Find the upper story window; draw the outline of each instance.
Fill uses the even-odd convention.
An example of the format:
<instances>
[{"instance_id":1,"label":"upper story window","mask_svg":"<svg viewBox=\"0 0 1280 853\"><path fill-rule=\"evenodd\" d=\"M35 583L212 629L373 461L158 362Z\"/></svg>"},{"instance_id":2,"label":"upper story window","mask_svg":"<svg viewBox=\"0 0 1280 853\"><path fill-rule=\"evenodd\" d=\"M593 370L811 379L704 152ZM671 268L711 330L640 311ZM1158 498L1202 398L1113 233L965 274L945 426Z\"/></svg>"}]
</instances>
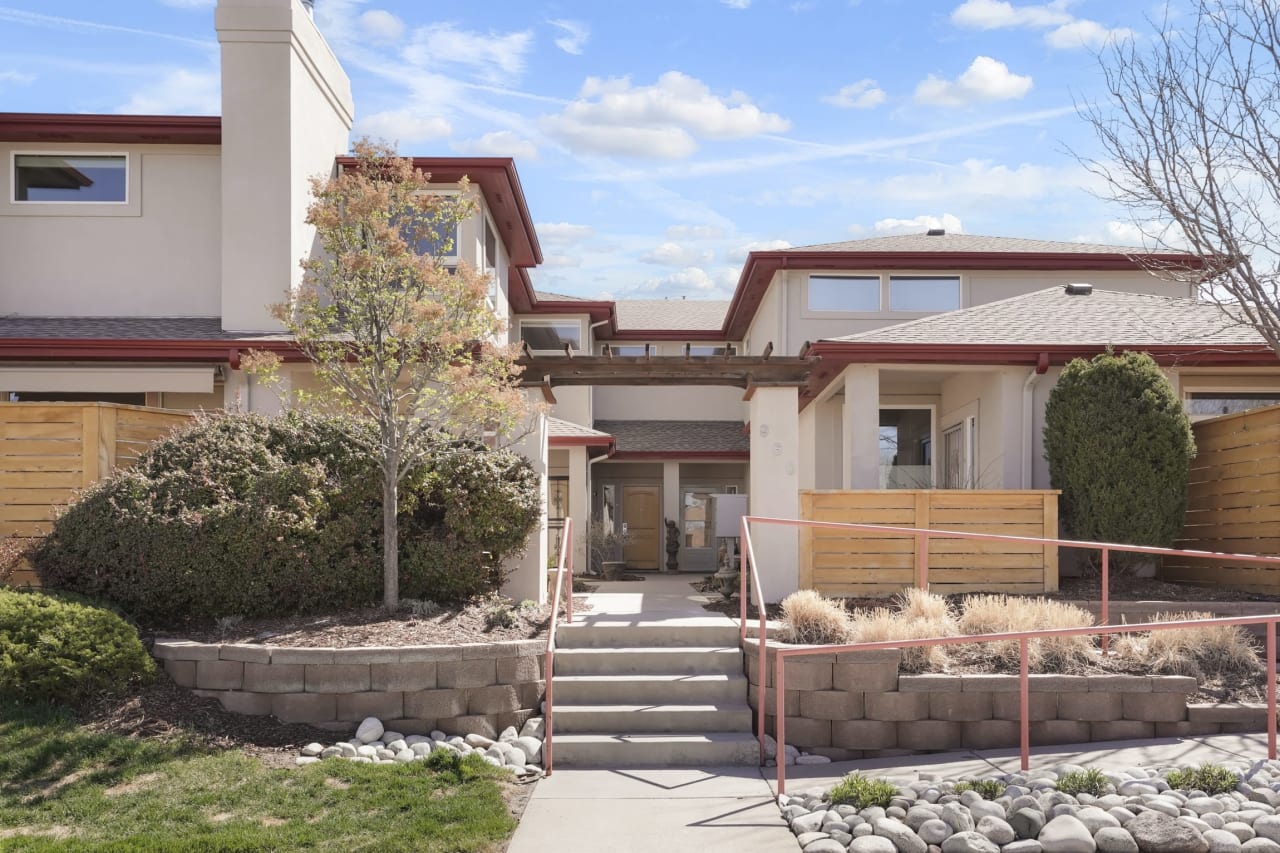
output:
<instances>
[{"instance_id":1,"label":"upper story window","mask_svg":"<svg viewBox=\"0 0 1280 853\"><path fill-rule=\"evenodd\" d=\"M658 355L658 347L645 344L620 344L610 343L601 345L601 353L603 356L605 347L608 347L609 351L613 356L622 357L643 357L647 355Z\"/></svg>"},{"instance_id":2,"label":"upper story window","mask_svg":"<svg viewBox=\"0 0 1280 853\"><path fill-rule=\"evenodd\" d=\"M110 203L123 204L128 202L128 156L124 154L13 154L13 202L42 203Z\"/></svg>"},{"instance_id":3,"label":"upper story window","mask_svg":"<svg viewBox=\"0 0 1280 853\"><path fill-rule=\"evenodd\" d=\"M1222 391L1193 391L1186 394L1185 404L1189 417L1193 420L1199 420L1247 411L1251 409L1276 405L1280 404L1280 391L1268 391L1256 392L1226 390Z\"/></svg>"},{"instance_id":4,"label":"upper story window","mask_svg":"<svg viewBox=\"0 0 1280 853\"><path fill-rule=\"evenodd\" d=\"M572 351L582 351L582 323L573 320L555 321L539 321L521 320L520 325L520 340L527 344L532 351L563 353L567 343Z\"/></svg>"},{"instance_id":5,"label":"upper story window","mask_svg":"<svg viewBox=\"0 0 1280 853\"><path fill-rule=\"evenodd\" d=\"M498 251L498 246L497 235L488 219L484 218L484 262L486 271L495 269L497 265Z\"/></svg>"},{"instance_id":6,"label":"upper story window","mask_svg":"<svg viewBox=\"0 0 1280 853\"><path fill-rule=\"evenodd\" d=\"M880 310L881 296L881 282L879 276L825 276L811 275L808 282L808 306L810 310L819 311L854 312L876 312Z\"/></svg>"},{"instance_id":7,"label":"upper story window","mask_svg":"<svg viewBox=\"0 0 1280 853\"><path fill-rule=\"evenodd\" d=\"M908 312L939 312L959 309L961 302L959 276L902 276L892 275L889 279L889 310Z\"/></svg>"},{"instance_id":8,"label":"upper story window","mask_svg":"<svg viewBox=\"0 0 1280 853\"><path fill-rule=\"evenodd\" d=\"M696 344L687 346L687 354L694 357L701 356L723 356L736 354L736 348L733 344L721 345L701 345Z\"/></svg>"}]
</instances>

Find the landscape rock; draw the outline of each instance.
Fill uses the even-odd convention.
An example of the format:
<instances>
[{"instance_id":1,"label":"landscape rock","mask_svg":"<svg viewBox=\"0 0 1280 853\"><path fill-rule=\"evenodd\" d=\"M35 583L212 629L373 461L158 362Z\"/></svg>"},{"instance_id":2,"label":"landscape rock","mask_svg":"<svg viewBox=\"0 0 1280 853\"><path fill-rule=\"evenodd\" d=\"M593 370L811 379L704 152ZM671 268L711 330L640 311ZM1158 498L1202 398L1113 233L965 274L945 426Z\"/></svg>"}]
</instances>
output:
<instances>
[{"instance_id":1,"label":"landscape rock","mask_svg":"<svg viewBox=\"0 0 1280 853\"><path fill-rule=\"evenodd\" d=\"M1078 819L1069 815L1061 815L1050 820L1039 833L1038 838L1046 853L1095 853L1096 847L1091 831Z\"/></svg>"},{"instance_id":2,"label":"landscape rock","mask_svg":"<svg viewBox=\"0 0 1280 853\"><path fill-rule=\"evenodd\" d=\"M897 820L886 817L871 821L874 835L889 839L898 853L927 853L927 842L914 832L906 825Z\"/></svg>"},{"instance_id":3,"label":"landscape rock","mask_svg":"<svg viewBox=\"0 0 1280 853\"><path fill-rule=\"evenodd\" d=\"M355 736L357 740L364 744L368 744L380 739L385 730L381 721L375 717L368 717L361 722L357 729Z\"/></svg>"},{"instance_id":4,"label":"landscape rock","mask_svg":"<svg viewBox=\"0 0 1280 853\"><path fill-rule=\"evenodd\" d=\"M1130 833L1120 827L1102 827L1095 832L1094 839L1099 853L1139 853L1138 845Z\"/></svg>"},{"instance_id":5,"label":"landscape rock","mask_svg":"<svg viewBox=\"0 0 1280 853\"><path fill-rule=\"evenodd\" d=\"M1154 811L1143 811L1124 827L1135 839L1141 853L1208 853L1209 846L1201 834L1192 828L1162 813Z\"/></svg>"},{"instance_id":6,"label":"landscape rock","mask_svg":"<svg viewBox=\"0 0 1280 853\"><path fill-rule=\"evenodd\" d=\"M941 846L942 853L999 853L999 847L989 839L977 832L972 830L957 832L945 840Z\"/></svg>"},{"instance_id":7,"label":"landscape rock","mask_svg":"<svg viewBox=\"0 0 1280 853\"><path fill-rule=\"evenodd\" d=\"M895 853L896 849L891 841L884 837L870 834L866 834L855 838L848 846L849 853ZM869 833L873 830L868 824L861 824L859 828L866 826Z\"/></svg>"}]
</instances>

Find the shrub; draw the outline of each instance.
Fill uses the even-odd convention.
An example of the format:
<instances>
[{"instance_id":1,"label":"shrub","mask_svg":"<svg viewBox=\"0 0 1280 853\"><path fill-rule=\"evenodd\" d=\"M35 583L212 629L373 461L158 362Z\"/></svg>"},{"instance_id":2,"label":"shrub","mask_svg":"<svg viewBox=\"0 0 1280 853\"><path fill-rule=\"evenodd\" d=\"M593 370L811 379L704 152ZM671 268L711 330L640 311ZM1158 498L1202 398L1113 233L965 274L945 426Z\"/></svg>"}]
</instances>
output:
<instances>
[{"instance_id":1,"label":"shrub","mask_svg":"<svg viewBox=\"0 0 1280 853\"><path fill-rule=\"evenodd\" d=\"M956 792L973 791L986 800L995 800L1004 793L1006 786L994 778L984 780L963 780L957 783L955 787Z\"/></svg>"},{"instance_id":2,"label":"shrub","mask_svg":"<svg viewBox=\"0 0 1280 853\"><path fill-rule=\"evenodd\" d=\"M999 595L973 595L965 600L958 623L963 634L983 634L1083 627L1094 625L1092 617L1087 611L1072 605L1050 599ZM1038 672L1062 672L1080 668L1093 660L1093 637L1081 636L1037 639L1030 641L1028 649L1029 669ZM990 643L974 647L1003 667L1014 668L1020 664L1020 644L1016 641Z\"/></svg>"},{"instance_id":3,"label":"shrub","mask_svg":"<svg viewBox=\"0 0 1280 853\"><path fill-rule=\"evenodd\" d=\"M1104 796L1110 788L1110 782L1100 770L1093 768L1080 771L1073 771L1062 775L1057 782L1057 790L1073 796L1082 793L1086 793L1096 797Z\"/></svg>"},{"instance_id":4,"label":"shrub","mask_svg":"<svg viewBox=\"0 0 1280 853\"><path fill-rule=\"evenodd\" d=\"M848 639L849 620L842 602L826 598L814 590L800 590L787 596L781 603L784 642L801 644L842 644Z\"/></svg>"},{"instance_id":5,"label":"shrub","mask_svg":"<svg viewBox=\"0 0 1280 853\"><path fill-rule=\"evenodd\" d=\"M1190 464L1196 451L1188 417L1170 383L1150 356L1136 352L1104 353L1088 361L1077 359L1066 366L1046 405L1044 443L1053 487L1062 490L1060 507L1063 524L1077 539L1170 547L1183 523ZM1124 572L1147 558L1118 552L1112 555L1112 569Z\"/></svg>"},{"instance_id":6,"label":"shrub","mask_svg":"<svg viewBox=\"0 0 1280 853\"><path fill-rule=\"evenodd\" d=\"M887 642L897 640L914 640L956 634L954 624L949 620L911 618L897 609L877 608L859 616L852 623L853 642ZM920 672L944 669L949 659L946 648L942 646L903 647L900 669L906 672Z\"/></svg>"},{"instance_id":7,"label":"shrub","mask_svg":"<svg viewBox=\"0 0 1280 853\"><path fill-rule=\"evenodd\" d=\"M1229 793L1235 790L1241 779L1237 774L1220 765L1204 764L1194 768L1181 768L1170 771L1166 780L1172 789L1187 791L1200 791L1211 796Z\"/></svg>"},{"instance_id":8,"label":"shrub","mask_svg":"<svg viewBox=\"0 0 1280 853\"><path fill-rule=\"evenodd\" d=\"M848 805L860 810L874 806L887 808L898 790L895 785L886 779L865 777L857 772L845 777L830 790L829 800L832 805Z\"/></svg>"},{"instance_id":9,"label":"shrub","mask_svg":"<svg viewBox=\"0 0 1280 853\"><path fill-rule=\"evenodd\" d=\"M130 469L94 486L59 518L31 557L43 584L113 601L143 624L172 624L185 620L280 615L321 611L377 603L381 589L381 480L373 458L360 451L374 440L370 424L337 416L292 412L276 418L239 414L205 418L151 446ZM405 596L443 601L460 599L497 588L502 559L519 551L540 514L537 481L528 464L511 453L433 435L428 462L410 473L401 490L400 584Z\"/></svg>"},{"instance_id":10,"label":"shrub","mask_svg":"<svg viewBox=\"0 0 1280 853\"><path fill-rule=\"evenodd\" d=\"M131 686L150 681L156 668L133 627L116 615L104 609L66 601L39 592L21 592L0 588L0 695L31 701L75 705L101 694L120 694Z\"/></svg>"},{"instance_id":11,"label":"shrub","mask_svg":"<svg viewBox=\"0 0 1280 853\"><path fill-rule=\"evenodd\" d=\"M1163 630L1144 633L1123 635L1115 641L1115 651L1118 657L1136 660L1156 674L1193 676L1200 679L1253 674L1261 671L1263 666L1255 644L1249 634L1242 626L1226 625ZM1162 622L1213 618L1212 614L1200 612L1158 613L1152 621Z\"/></svg>"}]
</instances>

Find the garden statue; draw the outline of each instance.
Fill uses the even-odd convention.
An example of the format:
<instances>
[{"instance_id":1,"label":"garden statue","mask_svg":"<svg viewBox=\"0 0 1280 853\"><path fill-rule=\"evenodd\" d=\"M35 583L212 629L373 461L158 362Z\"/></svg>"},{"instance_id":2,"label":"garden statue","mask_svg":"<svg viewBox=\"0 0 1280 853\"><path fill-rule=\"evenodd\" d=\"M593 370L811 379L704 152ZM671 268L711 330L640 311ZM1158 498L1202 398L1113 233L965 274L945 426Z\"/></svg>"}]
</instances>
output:
<instances>
[{"instance_id":1,"label":"garden statue","mask_svg":"<svg viewBox=\"0 0 1280 853\"><path fill-rule=\"evenodd\" d=\"M675 521L666 518L665 522L666 528L666 548L667 556L666 571L669 573L676 573L679 569L677 554L680 546L679 539L679 528Z\"/></svg>"}]
</instances>

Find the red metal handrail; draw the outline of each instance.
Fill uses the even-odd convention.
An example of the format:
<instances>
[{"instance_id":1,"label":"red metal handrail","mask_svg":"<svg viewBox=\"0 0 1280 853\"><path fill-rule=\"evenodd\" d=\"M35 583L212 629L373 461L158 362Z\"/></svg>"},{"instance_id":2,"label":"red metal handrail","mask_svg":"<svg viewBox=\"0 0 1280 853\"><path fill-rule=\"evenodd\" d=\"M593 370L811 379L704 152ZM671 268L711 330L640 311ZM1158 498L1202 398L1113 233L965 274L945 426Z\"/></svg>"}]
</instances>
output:
<instances>
[{"instance_id":1,"label":"red metal handrail","mask_svg":"<svg viewBox=\"0 0 1280 853\"><path fill-rule=\"evenodd\" d=\"M1268 759L1274 761L1277 756L1276 685L1276 625L1280 618L1279 613L1270 615L1143 623L1110 626L1098 625L1085 627L904 640L881 641L817 647L777 648L775 652L774 678L778 793L785 793L785 661L788 657L930 646L1018 640L1020 645L1020 750L1021 770L1029 770L1029 700L1028 645L1032 639L1178 629L1182 628L1266 624L1266 662Z\"/></svg>"},{"instance_id":2,"label":"red metal handrail","mask_svg":"<svg viewBox=\"0 0 1280 853\"><path fill-rule=\"evenodd\" d=\"M565 578L568 578L566 609L566 621L571 625L573 619L572 518L566 518L563 525L552 605L552 609L544 661L544 675L545 681L543 763L545 774L549 776L553 771L553 707L554 659L560 600Z\"/></svg>"},{"instance_id":3,"label":"red metal handrail","mask_svg":"<svg viewBox=\"0 0 1280 853\"><path fill-rule=\"evenodd\" d=\"M1026 770L1028 684L1027 679L1027 640L1040 636L1088 635L1099 634L1103 653L1108 653L1110 634L1149 629L1150 625L1169 627L1212 624L1267 624L1268 653L1269 757L1276 758L1275 704L1275 645L1276 623L1280 615L1248 617L1234 619L1155 623L1133 626L1109 626L1109 555L1112 550L1157 555L1168 555L1280 565L1280 557L1200 551L1073 540L879 525L752 516L744 516L741 525L743 548L740 584L740 645L745 646L747 574L751 575L752 588L760 610L759 647L760 658L756 725L760 744L761 764L765 763L765 678L768 649L765 607L750 531L750 522L783 526L854 530L911 535L916 541L916 582L921 589L928 589L928 542L931 537L1034 544L1095 549L1101 550L1101 625L1078 629L1061 629L1027 633L974 636L863 644L846 647L826 646L802 649L779 649L775 667L775 685L778 720L777 754L780 786L784 784L785 746L783 739L785 725L782 662L785 657L806 654L822 654L850 650L862 650L1012 639L1020 639L1022 656L1020 689L1022 702L1023 766Z\"/></svg>"}]
</instances>

